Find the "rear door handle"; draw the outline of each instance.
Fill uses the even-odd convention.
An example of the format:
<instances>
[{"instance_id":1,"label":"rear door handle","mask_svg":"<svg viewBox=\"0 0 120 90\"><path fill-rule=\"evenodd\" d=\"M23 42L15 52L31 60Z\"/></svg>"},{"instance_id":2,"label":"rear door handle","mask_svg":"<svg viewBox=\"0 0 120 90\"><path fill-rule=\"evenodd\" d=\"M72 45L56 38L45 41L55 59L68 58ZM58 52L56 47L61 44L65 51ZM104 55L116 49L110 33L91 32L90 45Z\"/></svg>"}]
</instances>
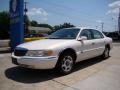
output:
<instances>
[{"instance_id":1,"label":"rear door handle","mask_svg":"<svg viewBox=\"0 0 120 90\"><path fill-rule=\"evenodd\" d=\"M92 44L93 45L95 45L94 41Z\"/></svg>"}]
</instances>

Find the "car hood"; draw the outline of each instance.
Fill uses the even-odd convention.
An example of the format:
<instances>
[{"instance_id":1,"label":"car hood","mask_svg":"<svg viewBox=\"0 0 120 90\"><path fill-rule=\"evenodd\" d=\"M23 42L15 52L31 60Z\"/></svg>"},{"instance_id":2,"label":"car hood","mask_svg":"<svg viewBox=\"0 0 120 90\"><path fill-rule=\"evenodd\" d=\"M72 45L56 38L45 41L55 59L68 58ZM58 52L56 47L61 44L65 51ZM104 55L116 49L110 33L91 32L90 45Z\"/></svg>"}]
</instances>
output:
<instances>
[{"instance_id":1,"label":"car hood","mask_svg":"<svg viewBox=\"0 0 120 90\"><path fill-rule=\"evenodd\" d=\"M44 40L39 40L25 43L18 45L17 48L22 48L30 50L40 50L51 49L56 47L61 46L72 41L72 40L65 39L67 40L59 39L42 39Z\"/></svg>"}]
</instances>

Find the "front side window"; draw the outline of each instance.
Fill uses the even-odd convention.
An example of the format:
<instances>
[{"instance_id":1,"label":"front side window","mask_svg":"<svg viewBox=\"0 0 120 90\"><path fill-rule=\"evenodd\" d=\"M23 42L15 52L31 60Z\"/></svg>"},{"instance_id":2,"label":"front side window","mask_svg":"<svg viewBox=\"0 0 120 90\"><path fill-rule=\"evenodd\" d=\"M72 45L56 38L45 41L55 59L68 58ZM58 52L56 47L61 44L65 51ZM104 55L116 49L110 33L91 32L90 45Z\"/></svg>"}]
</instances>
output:
<instances>
[{"instance_id":1,"label":"front side window","mask_svg":"<svg viewBox=\"0 0 120 90\"><path fill-rule=\"evenodd\" d=\"M49 39L76 39L77 36L80 30L81 29L62 29L60 30L59 30L53 33L49 36Z\"/></svg>"},{"instance_id":2,"label":"front side window","mask_svg":"<svg viewBox=\"0 0 120 90\"><path fill-rule=\"evenodd\" d=\"M104 37L101 32L100 32L96 30L92 30L94 38L95 39L97 39L104 38Z\"/></svg>"},{"instance_id":3,"label":"front side window","mask_svg":"<svg viewBox=\"0 0 120 90\"><path fill-rule=\"evenodd\" d=\"M88 41L89 40L93 39L91 31L89 29L85 29L81 32L80 37L84 36L87 37Z\"/></svg>"}]
</instances>

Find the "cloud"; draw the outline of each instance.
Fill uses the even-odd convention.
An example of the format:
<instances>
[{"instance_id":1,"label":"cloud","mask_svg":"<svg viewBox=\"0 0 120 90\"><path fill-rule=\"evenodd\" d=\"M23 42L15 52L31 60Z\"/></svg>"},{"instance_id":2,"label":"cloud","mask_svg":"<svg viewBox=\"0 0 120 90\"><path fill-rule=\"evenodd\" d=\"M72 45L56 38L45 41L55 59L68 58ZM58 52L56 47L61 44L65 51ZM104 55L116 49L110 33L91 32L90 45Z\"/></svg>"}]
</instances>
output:
<instances>
[{"instance_id":1,"label":"cloud","mask_svg":"<svg viewBox=\"0 0 120 90\"><path fill-rule=\"evenodd\" d=\"M110 8L107 12L106 15L112 15L113 18L117 18L119 14L120 2L120 1L117 1L113 2L109 4L108 5L109 9Z\"/></svg>"},{"instance_id":2,"label":"cloud","mask_svg":"<svg viewBox=\"0 0 120 90\"><path fill-rule=\"evenodd\" d=\"M43 20L46 21L49 19L45 17L44 16Z\"/></svg>"},{"instance_id":3,"label":"cloud","mask_svg":"<svg viewBox=\"0 0 120 90\"><path fill-rule=\"evenodd\" d=\"M114 8L116 9L111 9L106 13L109 14L118 14L119 12L119 8Z\"/></svg>"},{"instance_id":4,"label":"cloud","mask_svg":"<svg viewBox=\"0 0 120 90\"><path fill-rule=\"evenodd\" d=\"M37 16L35 15L40 16L38 15L43 16L48 16L48 14L44 9L40 8L33 8L31 9L26 13L31 16Z\"/></svg>"},{"instance_id":5,"label":"cloud","mask_svg":"<svg viewBox=\"0 0 120 90\"><path fill-rule=\"evenodd\" d=\"M95 22L102 23L102 20L98 20Z\"/></svg>"},{"instance_id":6,"label":"cloud","mask_svg":"<svg viewBox=\"0 0 120 90\"><path fill-rule=\"evenodd\" d=\"M31 18L29 19L35 20L39 22L40 20L42 22L43 20L43 22L48 20L48 16L47 18L48 14L43 8L31 8L27 13L27 15Z\"/></svg>"},{"instance_id":7,"label":"cloud","mask_svg":"<svg viewBox=\"0 0 120 90\"><path fill-rule=\"evenodd\" d=\"M120 1L116 1L114 2L109 4L108 6L111 8L119 8L120 6Z\"/></svg>"}]
</instances>

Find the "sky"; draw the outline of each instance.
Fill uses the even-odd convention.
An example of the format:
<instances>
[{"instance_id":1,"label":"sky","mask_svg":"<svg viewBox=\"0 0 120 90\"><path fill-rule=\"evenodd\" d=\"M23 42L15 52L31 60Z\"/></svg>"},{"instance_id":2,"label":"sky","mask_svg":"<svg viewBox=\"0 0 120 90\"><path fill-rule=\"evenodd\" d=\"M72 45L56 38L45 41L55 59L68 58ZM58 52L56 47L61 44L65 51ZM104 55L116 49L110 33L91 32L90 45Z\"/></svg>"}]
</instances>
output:
<instances>
[{"instance_id":1,"label":"sky","mask_svg":"<svg viewBox=\"0 0 120 90\"><path fill-rule=\"evenodd\" d=\"M70 22L70 23L75 25L76 26L89 27L96 28L100 30L101 30L101 24L103 21L104 25L104 31L113 31L117 30L117 21L119 9L117 8L120 7L120 0L119 1L117 0L24 0L28 2L27 6L28 10L27 15L28 15L30 20L35 20L40 23L46 23L52 25L52 26L62 24L65 22ZM9 11L9 0L0 0L0 11L6 10Z\"/></svg>"}]
</instances>

